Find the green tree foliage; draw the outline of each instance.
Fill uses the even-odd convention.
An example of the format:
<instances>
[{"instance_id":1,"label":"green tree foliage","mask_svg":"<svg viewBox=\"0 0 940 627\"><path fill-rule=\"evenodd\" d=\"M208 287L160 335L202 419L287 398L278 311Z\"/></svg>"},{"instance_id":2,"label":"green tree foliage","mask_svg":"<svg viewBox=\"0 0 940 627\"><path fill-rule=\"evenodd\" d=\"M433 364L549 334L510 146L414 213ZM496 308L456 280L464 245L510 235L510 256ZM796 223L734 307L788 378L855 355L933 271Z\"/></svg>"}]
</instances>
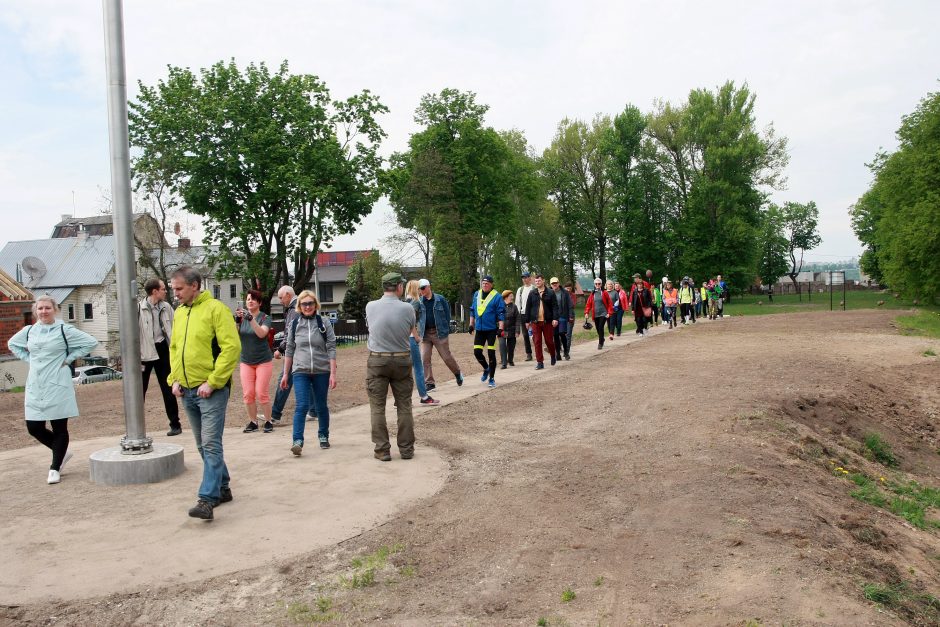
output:
<instances>
[{"instance_id":1,"label":"green tree foliage","mask_svg":"<svg viewBox=\"0 0 940 627\"><path fill-rule=\"evenodd\" d=\"M130 105L130 138L140 152L132 167L147 181L160 180L181 197L188 211L203 217L209 243L220 244L219 260L228 275L245 277L269 296L292 276L287 262L293 262L294 288L304 289L313 275L317 251L338 235L352 233L380 195L378 176L383 162L376 152L385 135L375 118L388 110L368 90L344 100L332 100L325 84L313 75L290 75L286 61L274 74L262 63L241 70L233 62L220 62L196 74L188 69L170 67L168 77L152 87L141 84L139 99Z\"/></svg>"},{"instance_id":2,"label":"green tree foliage","mask_svg":"<svg viewBox=\"0 0 940 627\"><path fill-rule=\"evenodd\" d=\"M787 253L789 260L789 268L787 272L795 287L797 284L797 275L803 270L803 260L805 252L818 246L821 240L817 230L819 213L815 202L802 203L788 202L779 210L782 221L782 232L787 241Z\"/></svg>"},{"instance_id":3,"label":"green tree foliage","mask_svg":"<svg viewBox=\"0 0 940 627\"><path fill-rule=\"evenodd\" d=\"M375 249L365 254L359 255L356 260L350 267L347 274L347 288L342 305L342 313L347 319L364 320L366 303L381 297L383 293L381 282L381 277L389 271L402 271L399 265L392 263L387 263Z\"/></svg>"},{"instance_id":4,"label":"green tree foliage","mask_svg":"<svg viewBox=\"0 0 940 627\"><path fill-rule=\"evenodd\" d=\"M415 121L425 127L410 138L408 152L394 155L388 176L391 202L401 226L424 229L433 248L431 274L437 290L450 298L469 303L473 292L477 287L481 263L501 233L516 231L519 218L512 193L524 188L524 184L512 180L514 156L501 135L482 121L488 107L476 103L475 94L446 88L438 94L424 95L416 112ZM432 183L426 179L440 171L448 175ZM417 194L413 190L429 188L434 192Z\"/></svg>"},{"instance_id":5,"label":"green tree foliage","mask_svg":"<svg viewBox=\"0 0 940 627\"><path fill-rule=\"evenodd\" d=\"M790 268L788 261L788 256L790 249L788 240L784 235L784 217L781 208L772 204L761 215L760 240L760 260L758 271L762 284L771 285L787 273Z\"/></svg>"},{"instance_id":6,"label":"green tree foliage","mask_svg":"<svg viewBox=\"0 0 940 627\"><path fill-rule=\"evenodd\" d=\"M855 233L867 248L861 259L862 269L879 282L884 282L904 294L936 303L940 294L940 157L940 92L926 95L913 113L903 117L898 133L899 147L893 154L880 153L870 166L875 178L873 184L850 211Z\"/></svg>"}]
</instances>

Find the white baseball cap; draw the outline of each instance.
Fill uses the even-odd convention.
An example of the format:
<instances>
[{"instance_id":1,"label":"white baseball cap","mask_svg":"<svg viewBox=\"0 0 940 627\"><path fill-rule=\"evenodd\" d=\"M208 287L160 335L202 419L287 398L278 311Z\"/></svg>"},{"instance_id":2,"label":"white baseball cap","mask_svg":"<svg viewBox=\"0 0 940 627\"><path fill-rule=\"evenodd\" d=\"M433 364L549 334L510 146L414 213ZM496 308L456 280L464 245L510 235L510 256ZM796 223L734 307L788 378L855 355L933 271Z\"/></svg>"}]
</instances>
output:
<instances>
[{"instance_id":1,"label":"white baseball cap","mask_svg":"<svg viewBox=\"0 0 940 627\"><path fill-rule=\"evenodd\" d=\"M418 285L419 288L423 288L429 286L430 282L426 279L423 278L419 280Z\"/></svg>"}]
</instances>

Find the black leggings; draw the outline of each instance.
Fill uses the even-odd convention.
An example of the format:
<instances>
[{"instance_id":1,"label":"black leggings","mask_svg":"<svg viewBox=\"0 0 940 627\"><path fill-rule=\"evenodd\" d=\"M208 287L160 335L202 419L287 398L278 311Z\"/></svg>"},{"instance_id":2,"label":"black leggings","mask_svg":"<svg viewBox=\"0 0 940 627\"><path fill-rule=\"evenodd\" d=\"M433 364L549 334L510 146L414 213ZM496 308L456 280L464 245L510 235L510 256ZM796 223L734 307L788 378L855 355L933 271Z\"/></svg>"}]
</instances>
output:
<instances>
[{"instance_id":1,"label":"black leggings","mask_svg":"<svg viewBox=\"0 0 940 627\"><path fill-rule=\"evenodd\" d=\"M68 418L49 421L52 430L47 429L45 421L31 420L26 421L28 433L41 443L52 450L52 463L49 469L59 471L69 445Z\"/></svg>"},{"instance_id":2,"label":"black leggings","mask_svg":"<svg viewBox=\"0 0 940 627\"><path fill-rule=\"evenodd\" d=\"M474 337L474 355L485 371L488 371L490 380L495 377L496 363L497 365L496 356L497 330L490 330L484 331L476 330ZM488 350L489 365L483 355L484 347Z\"/></svg>"},{"instance_id":3,"label":"black leggings","mask_svg":"<svg viewBox=\"0 0 940 627\"><path fill-rule=\"evenodd\" d=\"M598 335L599 344L603 346L605 339L605 325L607 321L606 315L601 317L595 317L594 320L595 327Z\"/></svg>"}]
</instances>

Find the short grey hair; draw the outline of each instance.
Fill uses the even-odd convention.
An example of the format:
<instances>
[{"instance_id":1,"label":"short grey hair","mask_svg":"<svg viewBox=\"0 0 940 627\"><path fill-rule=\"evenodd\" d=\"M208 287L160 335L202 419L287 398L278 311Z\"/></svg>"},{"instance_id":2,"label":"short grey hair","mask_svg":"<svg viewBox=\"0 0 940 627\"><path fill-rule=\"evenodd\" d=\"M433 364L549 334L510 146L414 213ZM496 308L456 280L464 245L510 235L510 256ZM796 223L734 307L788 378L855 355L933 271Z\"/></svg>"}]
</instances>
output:
<instances>
[{"instance_id":1,"label":"short grey hair","mask_svg":"<svg viewBox=\"0 0 940 627\"><path fill-rule=\"evenodd\" d=\"M201 275L193 266L183 265L178 268L172 273L171 278L182 278L187 285L196 285L200 288L203 280Z\"/></svg>"},{"instance_id":2,"label":"short grey hair","mask_svg":"<svg viewBox=\"0 0 940 627\"><path fill-rule=\"evenodd\" d=\"M279 297L285 294L289 294L292 296L296 295L294 288L289 285L283 285L278 291L277 295Z\"/></svg>"},{"instance_id":3,"label":"short grey hair","mask_svg":"<svg viewBox=\"0 0 940 627\"><path fill-rule=\"evenodd\" d=\"M38 315L38 303L44 301L51 302L54 311L60 311L60 308L54 297L48 294L44 294L36 298L32 308L34 315Z\"/></svg>"}]
</instances>

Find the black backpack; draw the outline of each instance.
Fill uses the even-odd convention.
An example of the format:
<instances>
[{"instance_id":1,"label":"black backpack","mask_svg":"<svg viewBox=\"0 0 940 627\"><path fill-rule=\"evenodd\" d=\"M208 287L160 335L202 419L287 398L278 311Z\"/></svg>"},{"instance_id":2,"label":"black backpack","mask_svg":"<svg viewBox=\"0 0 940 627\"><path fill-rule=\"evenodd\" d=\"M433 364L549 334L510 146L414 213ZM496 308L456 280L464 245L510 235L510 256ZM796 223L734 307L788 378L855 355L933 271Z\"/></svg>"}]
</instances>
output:
<instances>
[{"instance_id":1,"label":"black backpack","mask_svg":"<svg viewBox=\"0 0 940 627\"><path fill-rule=\"evenodd\" d=\"M69 347L64 329L65 324L60 325L60 329L64 343L65 343L66 358L68 357ZM76 369L73 361L68 363L72 377L76 377ZM26 341L28 344L29 334L33 325L31 325L27 330Z\"/></svg>"}]
</instances>

